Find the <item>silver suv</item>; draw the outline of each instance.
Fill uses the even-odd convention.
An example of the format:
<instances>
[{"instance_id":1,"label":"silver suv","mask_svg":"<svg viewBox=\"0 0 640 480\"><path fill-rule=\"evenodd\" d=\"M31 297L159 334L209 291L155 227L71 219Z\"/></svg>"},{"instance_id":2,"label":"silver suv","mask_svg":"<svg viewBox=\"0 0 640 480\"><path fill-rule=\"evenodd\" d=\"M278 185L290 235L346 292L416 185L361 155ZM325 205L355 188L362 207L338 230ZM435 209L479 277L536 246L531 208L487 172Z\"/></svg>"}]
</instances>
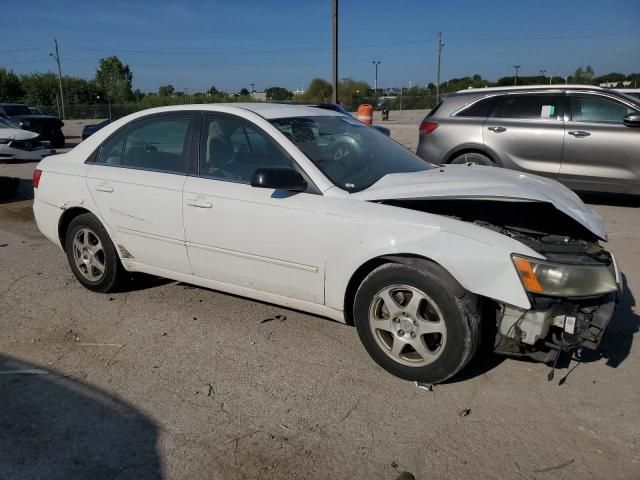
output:
<instances>
[{"instance_id":1,"label":"silver suv","mask_svg":"<svg viewBox=\"0 0 640 480\"><path fill-rule=\"evenodd\" d=\"M566 85L501 88L469 89L445 96L421 123L417 154L424 159L437 164L468 163L509 168L537 174L558 180L574 190L640 194L640 100L622 93L593 86Z\"/></svg>"}]
</instances>

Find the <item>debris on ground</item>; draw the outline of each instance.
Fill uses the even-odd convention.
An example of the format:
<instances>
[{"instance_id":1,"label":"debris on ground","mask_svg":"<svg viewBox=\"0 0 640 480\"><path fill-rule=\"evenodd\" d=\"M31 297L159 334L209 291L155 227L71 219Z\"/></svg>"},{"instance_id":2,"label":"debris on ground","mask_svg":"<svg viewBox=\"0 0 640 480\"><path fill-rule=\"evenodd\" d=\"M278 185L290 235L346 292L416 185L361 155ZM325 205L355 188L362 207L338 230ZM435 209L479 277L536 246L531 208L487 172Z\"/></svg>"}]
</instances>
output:
<instances>
[{"instance_id":1,"label":"debris on ground","mask_svg":"<svg viewBox=\"0 0 640 480\"><path fill-rule=\"evenodd\" d=\"M416 381L415 384L417 388L422 389L428 391L433 391L433 384L421 382Z\"/></svg>"},{"instance_id":2,"label":"debris on ground","mask_svg":"<svg viewBox=\"0 0 640 480\"><path fill-rule=\"evenodd\" d=\"M167 332L163 332L161 336L166 336L169 334Z\"/></svg>"},{"instance_id":3,"label":"debris on ground","mask_svg":"<svg viewBox=\"0 0 640 480\"><path fill-rule=\"evenodd\" d=\"M286 426L288 425L283 424L282 423L279 427L285 430L290 430L290 427Z\"/></svg>"},{"instance_id":4,"label":"debris on ground","mask_svg":"<svg viewBox=\"0 0 640 480\"><path fill-rule=\"evenodd\" d=\"M214 389L211 383L208 383L208 392L207 396L210 397L214 396Z\"/></svg>"},{"instance_id":5,"label":"debris on ground","mask_svg":"<svg viewBox=\"0 0 640 480\"><path fill-rule=\"evenodd\" d=\"M8 245L8 243L3 243L5 244L0 244L0 248L3 247L7 247Z\"/></svg>"},{"instance_id":6,"label":"debris on ground","mask_svg":"<svg viewBox=\"0 0 640 480\"><path fill-rule=\"evenodd\" d=\"M64 340L68 342L79 342L80 338L78 334L71 329L69 329L66 333L64 337Z\"/></svg>"},{"instance_id":7,"label":"debris on ground","mask_svg":"<svg viewBox=\"0 0 640 480\"><path fill-rule=\"evenodd\" d=\"M575 459L571 459L561 464L541 469L534 470L531 472L536 473L543 473L547 472L561 469L566 467L574 463Z\"/></svg>"},{"instance_id":8,"label":"debris on ground","mask_svg":"<svg viewBox=\"0 0 640 480\"><path fill-rule=\"evenodd\" d=\"M393 461L392 460L391 466L392 468L397 469L399 465L398 464L397 462Z\"/></svg>"},{"instance_id":9,"label":"debris on ground","mask_svg":"<svg viewBox=\"0 0 640 480\"><path fill-rule=\"evenodd\" d=\"M109 296L108 301L114 301L115 299L115 297L110 297Z\"/></svg>"},{"instance_id":10,"label":"debris on ground","mask_svg":"<svg viewBox=\"0 0 640 480\"><path fill-rule=\"evenodd\" d=\"M282 322L286 320L286 316L282 314L277 314L272 317L267 318L262 320L260 323L261 324L269 322L275 320Z\"/></svg>"},{"instance_id":11,"label":"debris on ground","mask_svg":"<svg viewBox=\"0 0 640 480\"><path fill-rule=\"evenodd\" d=\"M105 366L108 367L115 365L116 362L117 364L117 360L114 361L114 360L116 356L126 345L127 344L124 344L120 346L106 363Z\"/></svg>"},{"instance_id":12,"label":"debris on ground","mask_svg":"<svg viewBox=\"0 0 640 480\"><path fill-rule=\"evenodd\" d=\"M459 413L460 418L461 417L465 417L471 414L471 409L469 408L464 408L466 409L462 409Z\"/></svg>"}]
</instances>

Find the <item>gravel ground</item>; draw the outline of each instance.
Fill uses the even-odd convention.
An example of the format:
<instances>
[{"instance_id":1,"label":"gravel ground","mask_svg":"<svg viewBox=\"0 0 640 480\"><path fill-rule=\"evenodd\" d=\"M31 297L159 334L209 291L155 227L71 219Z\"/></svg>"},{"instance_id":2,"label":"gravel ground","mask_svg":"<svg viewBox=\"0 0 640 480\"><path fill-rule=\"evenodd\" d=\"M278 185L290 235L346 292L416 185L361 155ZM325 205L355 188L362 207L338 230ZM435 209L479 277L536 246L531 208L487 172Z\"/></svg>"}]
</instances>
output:
<instances>
[{"instance_id":1,"label":"gravel ground","mask_svg":"<svg viewBox=\"0 0 640 480\"><path fill-rule=\"evenodd\" d=\"M580 479L639 479L640 406L640 349L634 340L640 320L635 300L640 283L640 217L635 206L622 198L586 198L605 219L610 236L609 248L616 254L627 281L624 296L602 349L577 366L562 364L553 382L547 381L548 366L524 361L489 357L447 384L425 391L385 373L372 362L360 344L355 329L325 319L205 289L158 279L138 278L127 292L102 296L81 288L68 269L64 255L40 235L32 218L29 181L25 181L17 201L0 204L0 466L0 479L71 478L121 479L335 478L397 479L405 470L419 479L481 478ZM391 136L414 150L418 124L425 112L391 112ZM29 180L35 164L0 165L0 175L16 175ZM77 143L81 122L66 122L69 144ZM286 320L263 321L277 314L286 315Z\"/></svg>"}]
</instances>

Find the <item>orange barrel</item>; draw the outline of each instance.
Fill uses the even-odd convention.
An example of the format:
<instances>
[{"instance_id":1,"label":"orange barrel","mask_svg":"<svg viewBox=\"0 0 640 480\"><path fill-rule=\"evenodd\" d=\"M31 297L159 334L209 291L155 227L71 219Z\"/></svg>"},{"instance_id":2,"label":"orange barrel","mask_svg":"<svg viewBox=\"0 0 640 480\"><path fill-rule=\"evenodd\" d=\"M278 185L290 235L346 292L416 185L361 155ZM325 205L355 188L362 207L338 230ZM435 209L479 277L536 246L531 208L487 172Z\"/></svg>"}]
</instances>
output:
<instances>
[{"instance_id":1,"label":"orange barrel","mask_svg":"<svg viewBox=\"0 0 640 480\"><path fill-rule=\"evenodd\" d=\"M357 114L357 118L362 122L368 125L372 125L373 115L373 109L372 105L368 104L362 104L358 106Z\"/></svg>"}]
</instances>

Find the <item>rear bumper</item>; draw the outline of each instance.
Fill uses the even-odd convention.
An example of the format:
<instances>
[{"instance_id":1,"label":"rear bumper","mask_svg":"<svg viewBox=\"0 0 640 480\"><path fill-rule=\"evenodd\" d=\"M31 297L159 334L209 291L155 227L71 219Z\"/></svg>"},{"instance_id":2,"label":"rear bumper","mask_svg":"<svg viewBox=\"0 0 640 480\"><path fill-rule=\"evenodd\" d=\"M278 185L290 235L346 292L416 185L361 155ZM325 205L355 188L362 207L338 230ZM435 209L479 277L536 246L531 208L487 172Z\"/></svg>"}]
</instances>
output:
<instances>
[{"instance_id":1,"label":"rear bumper","mask_svg":"<svg viewBox=\"0 0 640 480\"><path fill-rule=\"evenodd\" d=\"M62 209L47 203L41 201L35 198L33 204L34 217L39 230L47 239L62 248L58 233L58 229L60 218L63 212Z\"/></svg>"}]
</instances>

